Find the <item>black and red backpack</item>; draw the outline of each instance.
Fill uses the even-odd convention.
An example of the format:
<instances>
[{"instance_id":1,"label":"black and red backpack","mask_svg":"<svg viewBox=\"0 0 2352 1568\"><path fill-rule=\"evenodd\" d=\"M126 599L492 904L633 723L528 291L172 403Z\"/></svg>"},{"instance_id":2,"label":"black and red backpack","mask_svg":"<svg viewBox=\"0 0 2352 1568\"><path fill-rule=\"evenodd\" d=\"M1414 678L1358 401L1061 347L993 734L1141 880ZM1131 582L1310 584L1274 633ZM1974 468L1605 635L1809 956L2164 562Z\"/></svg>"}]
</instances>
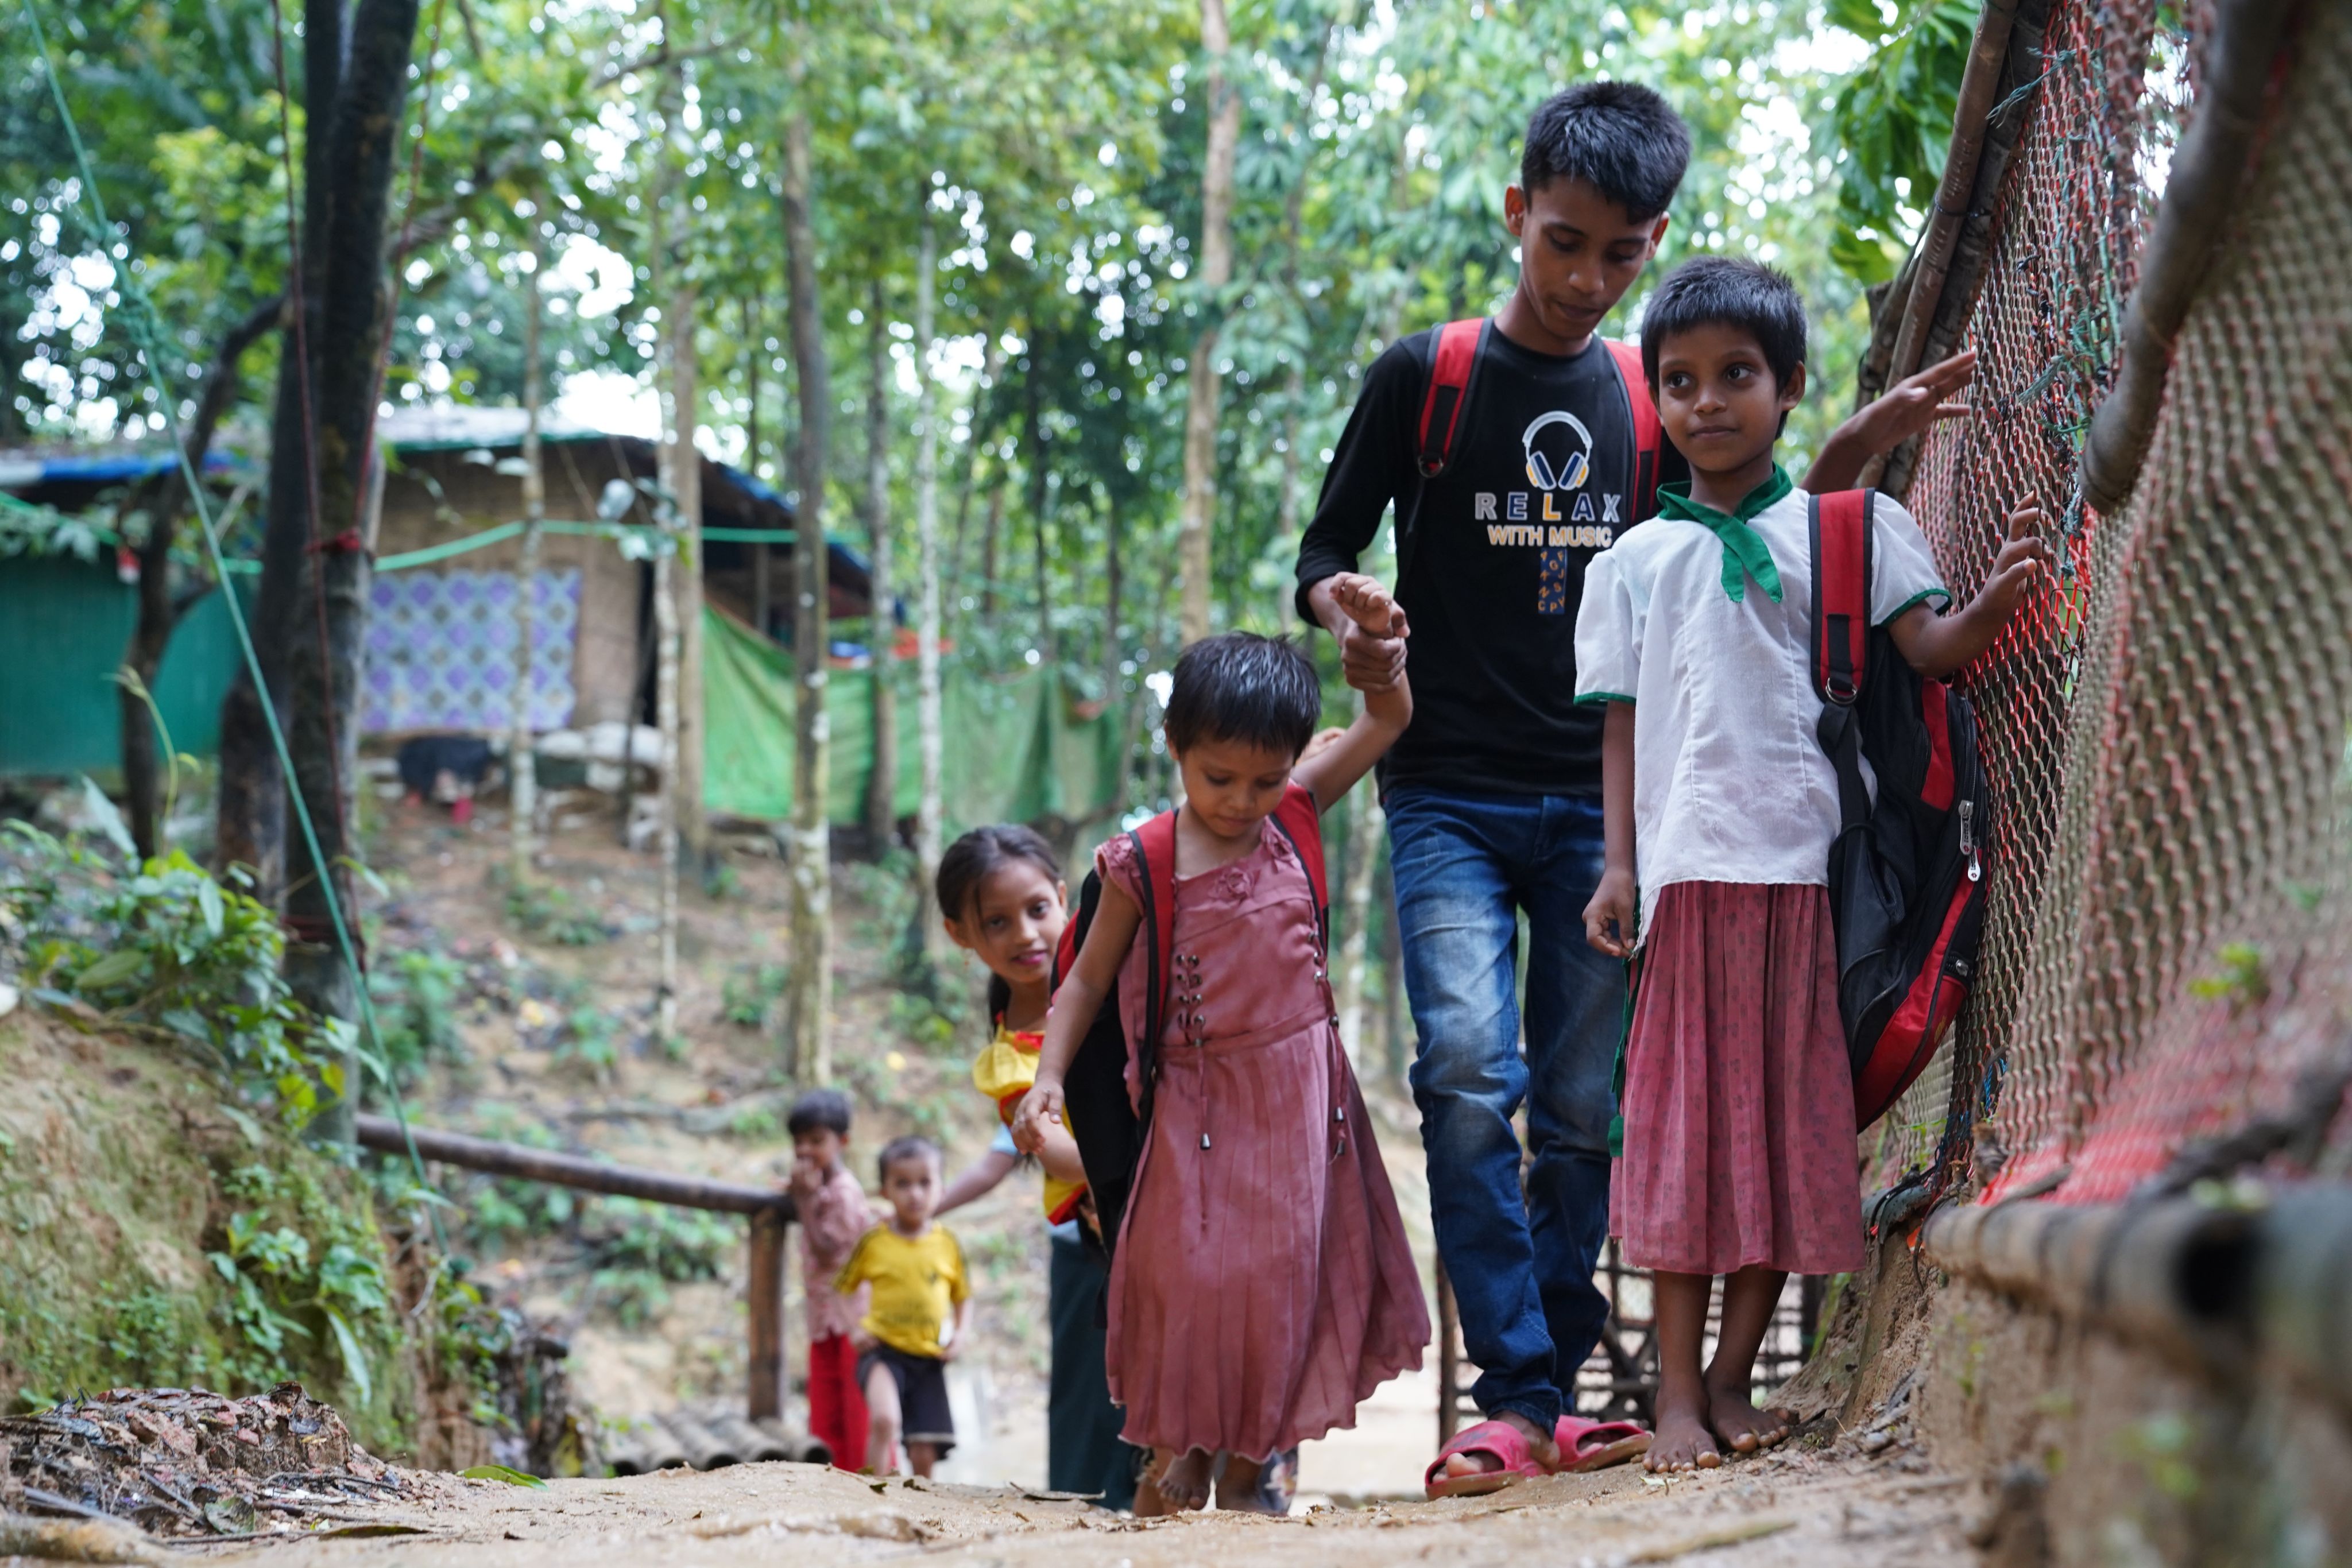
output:
<instances>
[{"instance_id":1,"label":"black and red backpack","mask_svg":"<svg viewBox=\"0 0 2352 1568\"><path fill-rule=\"evenodd\" d=\"M1138 940L1145 946L1148 994L1145 1033L1135 1052L1140 1093L1131 1102L1125 1083L1129 1051L1117 984L1108 991L1066 1073L1064 1088L1069 1129L1079 1148L1106 1256L1115 1248L1151 1121L1159 1043L1163 1031L1171 970L1176 813L1160 812L1128 833L1147 891ZM1312 793L1293 783L1271 817L1301 862L1314 893L1319 944L1328 953L1328 894L1319 815ZM1090 869L1081 885L1076 911L1065 928L1054 965L1055 987L1070 972L1101 900L1100 873Z\"/></svg>"},{"instance_id":2,"label":"black and red backpack","mask_svg":"<svg viewBox=\"0 0 2352 1568\"><path fill-rule=\"evenodd\" d=\"M1453 460L1455 436L1464 424L1494 326L1491 319L1480 318L1448 322L1433 333L1429 378L1416 430L1416 463L1424 480L1444 473ZM1638 345L1603 339L1624 390L1636 450L1635 475L1628 523L1648 517L1654 511L1664 444L1663 425L1650 394Z\"/></svg>"},{"instance_id":3,"label":"black and red backpack","mask_svg":"<svg viewBox=\"0 0 2352 1568\"><path fill-rule=\"evenodd\" d=\"M1974 713L1967 698L1944 683L1916 674L1885 629L1869 622L1870 588L1875 566L1872 524L1877 492L1859 489L1809 497L1813 588L1810 658L1813 685L1824 706L1816 733L1839 778L1841 827L1831 852L1828 881L1838 957L1840 1009L1851 1061L1858 1129L1876 1122L1923 1071L1964 1008L1972 986L1984 915L1983 849L1988 826L1986 789ZM1874 799L1862 772L1864 760L1875 779Z\"/></svg>"}]
</instances>

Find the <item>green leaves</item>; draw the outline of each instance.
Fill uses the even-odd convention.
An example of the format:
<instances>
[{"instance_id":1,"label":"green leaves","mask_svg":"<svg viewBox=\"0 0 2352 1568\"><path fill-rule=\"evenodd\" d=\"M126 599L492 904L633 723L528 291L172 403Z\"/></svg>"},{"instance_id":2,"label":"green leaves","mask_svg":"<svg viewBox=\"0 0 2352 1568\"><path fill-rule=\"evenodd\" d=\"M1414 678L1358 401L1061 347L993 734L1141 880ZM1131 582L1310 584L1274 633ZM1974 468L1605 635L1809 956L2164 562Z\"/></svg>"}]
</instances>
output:
<instances>
[{"instance_id":1,"label":"green leaves","mask_svg":"<svg viewBox=\"0 0 2352 1568\"><path fill-rule=\"evenodd\" d=\"M1872 46L1870 56L1841 84L1832 99L1826 127L1839 152L1839 223L1829 247L1838 265L1862 283L1884 281L1899 267L1942 173L1978 11L1971 0L1910 0L1889 22L1874 0L1832 0L1827 16Z\"/></svg>"}]
</instances>

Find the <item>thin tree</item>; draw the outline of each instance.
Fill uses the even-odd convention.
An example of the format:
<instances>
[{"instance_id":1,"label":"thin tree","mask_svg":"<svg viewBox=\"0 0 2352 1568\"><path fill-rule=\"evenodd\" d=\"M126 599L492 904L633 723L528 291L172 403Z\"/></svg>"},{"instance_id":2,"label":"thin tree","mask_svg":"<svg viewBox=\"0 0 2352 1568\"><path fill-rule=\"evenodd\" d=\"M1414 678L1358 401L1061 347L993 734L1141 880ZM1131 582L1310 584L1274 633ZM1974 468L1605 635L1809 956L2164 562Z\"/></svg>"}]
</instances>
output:
<instances>
[{"instance_id":1,"label":"thin tree","mask_svg":"<svg viewBox=\"0 0 2352 1568\"><path fill-rule=\"evenodd\" d=\"M918 391L916 483L919 580L917 619L918 677L918 735L920 777L916 833L917 884L916 942L926 958L937 950L940 928L931 907L933 887L943 848L943 747L940 645L942 620L940 553L938 510L938 442L937 390L929 362L936 328L937 241L929 201L924 200L919 224L914 332Z\"/></svg>"},{"instance_id":2,"label":"thin tree","mask_svg":"<svg viewBox=\"0 0 2352 1568\"><path fill-rule=\"evenodd\" d=\"M240 786L223 789L224 841L287 869L285 976L295 997L320 1016L350 1020L358 1014L357 977L336 940L333 909L354 918L350 794L357 773L357 706L371 570L363 532L383 351L392 328L384 241L419 5L416 0L363 0L348 13L341 0L310 0L302 30L308 138L289 291L297 300L278 387L257 639L269 691L247 694L237 717L244 726ZM300 840L279 853L284 802L258 703L282 703L294 778L316 836L317 854ZM346 1142L352 1135L360 1064L354 1046L342 1063L345 1092L319 1121L321 1137ZM233 795L236 810L260 803L259 817L229 821Z\"/></svg>"},{"instance_id":3,"label":"thin tree","mask_svg":"<svg viewBox=\"0 0 2352 1568\"><path fill-rule=\"evenodd\" d=\"M826 444L830 423L830 392L815 256L811 122L805 98L807 28L795 27L791 71L792 106L783 128L782 222L787 252L788 308L800 413L793 465L798 500L794 550L795 747L791 865L791 954L786 1006L791 1071L803 1084L829 1082L830 958L829 835L826 818L828 587L824 509Z\"/></svg>"},{"instance_id":4,"label":"thin tree","mask_svg":"<svg viewBox=\"0 0 2352 1568\"><path fill-rule=\"evenodd\" d=\"M697 873L708 869L711 852L704 798L706 729L703 708L703 564L700 453L695 439L699 419L698 358L695 337L698 291L685 277L681 254L676 285L664 305L667 386L670 488L677 510L677 564L674 575L679 650L677 731L678 746L672 791L682 856Z\"/></svg>"},{"instance_id":5,"label":"thin tree","mask_svg":"<svg viewBox=\"0 0 2352 1568\"><path fill-rule=\"evenodd\" d=\"M521 495L524 527L517 577L516 618L516 664L511 705L509 757L510 785L510 875L513 886L520 888L532 876L536 808L535 738L530 710L536 630L537 591L545 511L545 476L541 438L543 277L546 256L541 217L534 204L529 218L532 225L526 278L523 400L526 422L521 448Z\"/></svg>"},{"instance_id":6,"label":"thin tree","mask_svg":"<svg viewBox=\"0 0 2352 1568\"><path fill-rule=\"evenodd\" d=\"M1230 39L1224 0L1201 0L1202 42L1208 61L1207 84L1208 127L1202 180L1202 214L1197 277L1203 318L1188 358L1188 395L1183 449L1183 481L1179 541L1179 569L1182 580L1181 633L1187 644L1207 635L1211 628L1212 580L1211 529L1216 504L1216 440L1222 378L1216 364L1222 291L1231 281L1233 263L1231 221L1242 101L1226 71Z\"/></svg>"},{"instance_id":7,"label":"thin tree","mask_svg":"<svg viewBox=\"0 0 2352 1568\"><path fill-rule=\"evenodd\" d=\"M869 531L869 632L873 738L870 771L864 803L864 820L869 847L877 855L886 852L895 836L898 747L893 674L897 660L892 546L889 514L889 363L885 286L878 269L869 281L866 511Z\"/></svg>"}]
</instances>

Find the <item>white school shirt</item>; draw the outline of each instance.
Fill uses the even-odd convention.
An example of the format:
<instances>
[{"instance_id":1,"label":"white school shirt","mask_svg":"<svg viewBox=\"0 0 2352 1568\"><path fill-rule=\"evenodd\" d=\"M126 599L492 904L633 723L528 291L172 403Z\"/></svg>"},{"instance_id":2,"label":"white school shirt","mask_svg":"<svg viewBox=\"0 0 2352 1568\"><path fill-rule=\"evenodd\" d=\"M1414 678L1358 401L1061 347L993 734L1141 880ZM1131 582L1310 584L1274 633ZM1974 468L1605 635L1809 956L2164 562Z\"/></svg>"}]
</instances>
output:
<instances>
[{"instance_id":1,"label":"white school shirt","mask_svg":"<svg viewBox=\"0 0 2352 1568\"><path fill-rule=\"evenodd\" d=\"M1636 875L1644 933L1660 890L1677 882L1822 884L1841 816L1835 770L1815 737L1822 706L1809 672L1812 591L1807 495L1795 489L1748 520L1769 549L1784 591L1778 603L1749 576L1737 602L1721 583L1725 548L1714 531L1695 521L1660 515L1625 531L1589 565L1575 634L1578 701L1633 701ZM1906 509L1882 494L1874 506L1874 577L1868 600L1873 625L1883 625L1927 599L1949 601L1923 534Z\"/></svg>"}]
</instances>

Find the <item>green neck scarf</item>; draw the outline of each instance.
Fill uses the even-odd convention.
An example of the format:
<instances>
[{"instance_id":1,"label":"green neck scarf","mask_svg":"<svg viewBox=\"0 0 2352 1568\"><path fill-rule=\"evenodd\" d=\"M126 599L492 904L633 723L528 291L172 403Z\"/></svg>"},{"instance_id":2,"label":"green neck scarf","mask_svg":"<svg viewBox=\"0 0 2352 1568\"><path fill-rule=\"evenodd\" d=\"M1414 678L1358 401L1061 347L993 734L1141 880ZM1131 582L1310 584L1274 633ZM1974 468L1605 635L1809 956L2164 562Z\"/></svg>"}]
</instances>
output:
<instances>
[{"instance_id":1,"label":"green neck scarf","mask_svg":"<svg viewBox=\"0 0 2352 1568\"><path fill-rule=\"evenodd\" d=\"M1745 578L1751 575L1773 601L1780 602L1784 595L1780 575L1763 538L1748 525L1752 518L1790 494L1794 487L1785 470L1776 463L1769 478L1750 492L1738 505L1735 514L1728 515L1690 500L1688 481L1661 486L1657 493L1660 515L1695 521L1716 534L1722 545L1721 581L1727 597L1736 603L1744 600Z\"/></svg>"}]
</instances>

